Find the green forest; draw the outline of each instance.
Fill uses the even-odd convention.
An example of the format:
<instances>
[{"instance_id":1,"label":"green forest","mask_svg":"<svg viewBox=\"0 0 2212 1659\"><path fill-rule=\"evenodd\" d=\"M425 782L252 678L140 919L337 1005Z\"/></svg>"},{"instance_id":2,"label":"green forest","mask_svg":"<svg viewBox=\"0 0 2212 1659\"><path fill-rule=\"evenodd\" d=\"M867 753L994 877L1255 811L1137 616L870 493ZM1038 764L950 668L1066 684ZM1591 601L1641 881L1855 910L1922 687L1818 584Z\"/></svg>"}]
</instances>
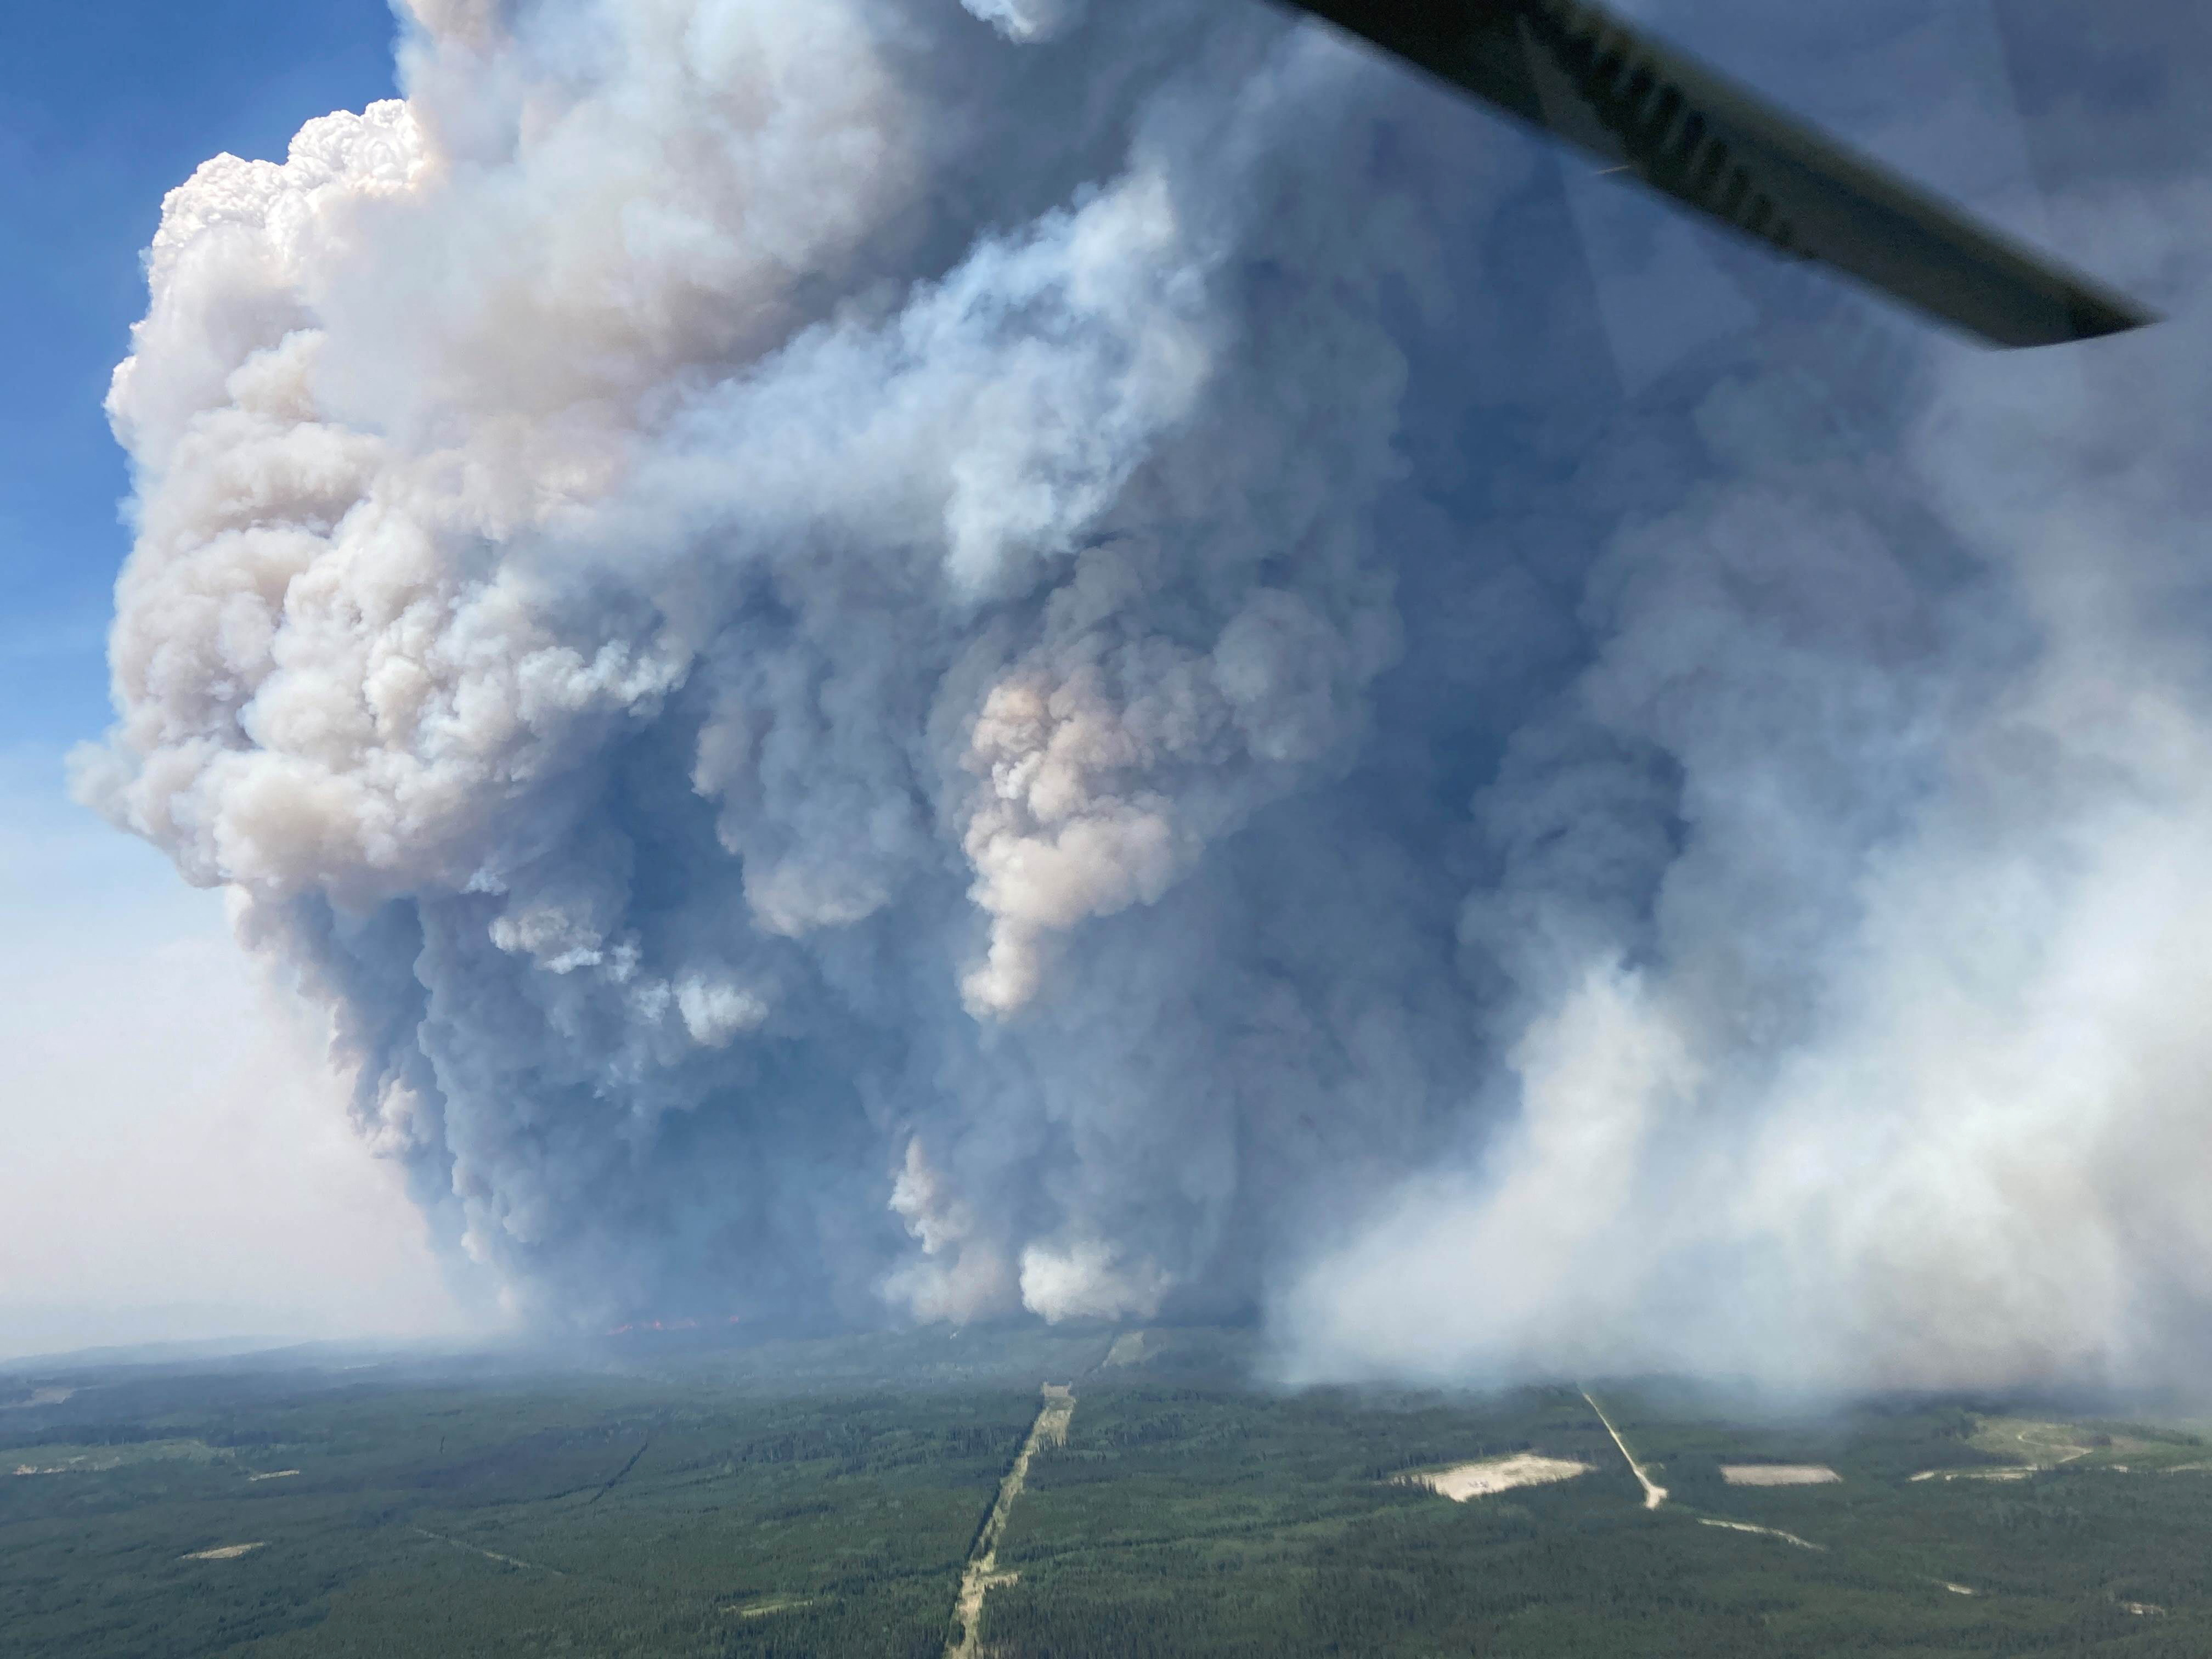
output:
<instances>
[{"instance_id":1,"label":"green forest","mask_svg":"<svg viewBox=\"0 0 2212 1659\"><path fill-rule=\"evenodd\" d=\"M1038 1413L1041 1382L1075 1384L1066 1439L1039 1445L1001 1536L973 1651L1008 1659L1264 1656L2188 1655L2212 1652L2212 1449L2178 1416L2146 1424L2032 1401L1887 1401L1796 1417L1656 1382L1474 1395L1268 1390L1254 1384L1247 1338L1231 1331L921 1334L550 1363L264 1358L219 1364L58 1369L0 1381L0 1651L61 1657L365 1656L940 1656L964 1633L954 1607L970 1552ZM1439 1471L1529 1454L1581 1474L1455 1502L1419 1483ZM1745 1485L1744 1469L1817 1469L1819 1485ZM1651 1509L1597 1407L1667 1498Z\"/></svg>"}]
</instances>

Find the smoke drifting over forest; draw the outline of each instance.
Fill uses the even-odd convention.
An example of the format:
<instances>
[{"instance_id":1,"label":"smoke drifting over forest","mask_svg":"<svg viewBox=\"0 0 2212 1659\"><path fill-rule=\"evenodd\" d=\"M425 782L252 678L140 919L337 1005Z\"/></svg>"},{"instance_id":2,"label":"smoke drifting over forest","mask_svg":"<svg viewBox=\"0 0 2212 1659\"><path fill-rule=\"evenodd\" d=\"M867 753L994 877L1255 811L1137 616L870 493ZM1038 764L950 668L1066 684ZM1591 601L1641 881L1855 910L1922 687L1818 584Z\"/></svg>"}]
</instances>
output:
<instances>
[{"instance_id":1,"label":"smoke drifting over forest","mask_svg":"<svg viewBox=\"0 0 2212 1659\"><path fill-rule=\"evenodd\" d=\"M1324 31L1231 0L412 0L399 100L310 122L283 165L216 158L169 198L149 259L151 303L110 403L139 486L112 650L118 723L79 767L84 797L233 897L241 937L327 1004L363 1139L404 1166L441 1235L531 1317L588 1328L658 1316L810 1324L1263 1313L1290 1376L1469 1377L1654 1364L1825 1385L2174 1375L2203 1358L2212 1245L2212 674L2207 674L2207 164L2173 73L2212 61L2212 33L2181 0L2100 15L2054 5L1634 8L1940 183L2050 234L2178 320L2079 352L1985 357L1720 243Z\"/></svg>"}]
</instances>

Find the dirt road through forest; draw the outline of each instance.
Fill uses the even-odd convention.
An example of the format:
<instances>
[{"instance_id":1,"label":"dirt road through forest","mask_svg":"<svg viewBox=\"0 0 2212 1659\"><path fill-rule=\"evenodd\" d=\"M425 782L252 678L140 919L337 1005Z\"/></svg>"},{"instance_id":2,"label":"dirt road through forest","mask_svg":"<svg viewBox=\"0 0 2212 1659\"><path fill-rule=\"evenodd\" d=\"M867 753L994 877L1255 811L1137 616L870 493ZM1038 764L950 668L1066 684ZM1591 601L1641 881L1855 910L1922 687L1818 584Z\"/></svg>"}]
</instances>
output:
<instances>
[{"instance_id":1,"label":"dirt road through forest","mask_svg":"<svg viewBox=\"0 0 2212 1659\"><path fill-rule=\"evenodd\" d=\"M1666 1501L1668 1491L1653 1482L1630 1451L1620 1432L1586 1389L1582 1394L1609 1433L1645 1494L1645 1507L1655 1511Z\"/></svg>"},{"instance_id":2,"label":"dirt road through forest","mask_svg":"<svg viewBox=\"0 0 2212 1659\"><path fill-rule=\"evenodd\" d=\"M991 1511L977 1540L959 1590L955 1613L959 1632L946 1644L947 1659L976 1659L979 1652L981 1620L985 1595L995 1585L1013 1582L1018 1574L998 1572L996 1552L1012 1507L1023 1490L1034 1454L1042 1443L1065 1444L1075 1403L1073 1387L1047 1383L1042 1388L1042 1404L1028 1437L1000 1487Z\"/></svg>"}]
</instances>

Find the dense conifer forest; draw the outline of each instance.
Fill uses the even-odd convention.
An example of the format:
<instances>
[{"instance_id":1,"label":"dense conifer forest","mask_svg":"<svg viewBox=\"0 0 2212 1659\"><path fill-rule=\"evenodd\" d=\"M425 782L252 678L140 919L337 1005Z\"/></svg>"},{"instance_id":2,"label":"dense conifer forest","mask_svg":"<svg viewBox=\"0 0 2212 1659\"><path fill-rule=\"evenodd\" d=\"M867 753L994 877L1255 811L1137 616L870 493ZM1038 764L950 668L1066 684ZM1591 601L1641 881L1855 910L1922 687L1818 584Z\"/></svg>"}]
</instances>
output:
<instances>
[{"instance_id":1,"label":"dense conifer forest","mask_svg":"<svg viewBox=\"0 0 2212 1659\"><path fill-rule=\"evenodd\" d=\"M2201 1656L2212 1650L2212 1450L2185 1420L2108 1420L2082 1402L1909 1400L1796 1416L1655 1382L1464 1395L1263 1390L1237 1332L949 1334L690 1352L626 1346L579 1362L288 1355L191 1364L49 1365L0 1380L0 1649L56 1659L441 1659L442 1655L937 1656L963 1634L953 1609L970 1550L1038 1414L1041 1382L1075 1382L1073 1423L1038 1446L999 1543L974 1651L1007 1659L1170 1659L1170 1656L1771 1656L1812 1654ZM1430 1472L1527 1453L1587 1472L1456 1503L1419 1483ZM1741 1485L1744 1467L1824 1469L1819 1485ZM1668 1498L1650 1509L1597 1406Z\"/></svg>"}]
</instances>

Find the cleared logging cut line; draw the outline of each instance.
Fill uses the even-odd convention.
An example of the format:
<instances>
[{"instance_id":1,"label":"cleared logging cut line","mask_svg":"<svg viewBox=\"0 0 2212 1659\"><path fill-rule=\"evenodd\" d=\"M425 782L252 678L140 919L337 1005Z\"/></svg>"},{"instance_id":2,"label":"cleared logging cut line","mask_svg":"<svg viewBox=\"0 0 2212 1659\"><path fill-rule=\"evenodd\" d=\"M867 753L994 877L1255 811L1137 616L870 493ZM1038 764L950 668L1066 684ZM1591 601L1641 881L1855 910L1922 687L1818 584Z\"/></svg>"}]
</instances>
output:
<instances>
[{"instance_id":1,"label":"cleared logging cut line","mask_svg":"<svg viewBox=\"0 0 2212 1659\"><path fill-rule=\"evenodd\" d=\"M1745 1522L1700 1517L1701 1525L1775 1538L1796 1547L1810 1551L1825 1553L1826 1547L1814 1543L1793 1534L1780 1529Z\"/></svg>"},{"instance_id":2,"label":"cleared logging cut line","mask_svg":"<svg viewBox=\"0 0 2212 1659\"><path fill-rule=\"evenodd\" d=\"M1041 1409L1014 1463L1002 1481L995 1501L978 1538L960 1587L954 1611L958 1633L947 1642L946 1659L979 1659L981 1612L985 1595L991 1588L1017 1581L1018 1574L999 1572L995 1553L1014 1504L1023 1490L1032 1457L1042 1444L1065 1445L1075 1402L1072 1386L1044 1384Z\"/></svg>"},{"instance_id":3,"label":"cleared logging cut line","mask_svg":"<svg viewBox=\"0 0 2212 1659\"><path fill-rule=\"evenodd\" d=\"M625 1463L583 1506L590 1507L605 1496L616 1486L629 1475L651 1445L648 1437Z\"/></svg>"},{"instance_id":4,"label":"cleared logging cut line","mask_svg":"<svg viewBox=\"0 0 2212 1659\"><path fill-rule=\"evenodd\" d=\"M747 1603L725 1605L720 1609L723 1613L745 1620L757 1620L784 1613L799 1610L815 1605L815 1598L782 1597Z\"/></svg>"},{"instance_id":5,"label":"cleared logging cut line","mask_svg":"<svg viewBox=\"0 0 2212 1659\"><path fill-rule=\"evenodd\" d=\"M1665 1502L1668 1495L1667 1489L1658 1486L1649 1478L1643 1466L1633 1457L1620 1432L1587 1389L1582 1391L1583 1396L1607 1429L1645 1494L1645 1508L1655 1511Z\"/></svg>"},{"instance_id":6,"label":"cleared logging cut line","mask_svg":"<svg viewBox=\"0 0 2212 1659\"><path fill-rule=\"evenodd\" d=\"M411 1529L421 1535L505 1565L565 1577L570 1576L562 1571L484 1549L416 1525Z\"/></svg>"}]
</instances>

